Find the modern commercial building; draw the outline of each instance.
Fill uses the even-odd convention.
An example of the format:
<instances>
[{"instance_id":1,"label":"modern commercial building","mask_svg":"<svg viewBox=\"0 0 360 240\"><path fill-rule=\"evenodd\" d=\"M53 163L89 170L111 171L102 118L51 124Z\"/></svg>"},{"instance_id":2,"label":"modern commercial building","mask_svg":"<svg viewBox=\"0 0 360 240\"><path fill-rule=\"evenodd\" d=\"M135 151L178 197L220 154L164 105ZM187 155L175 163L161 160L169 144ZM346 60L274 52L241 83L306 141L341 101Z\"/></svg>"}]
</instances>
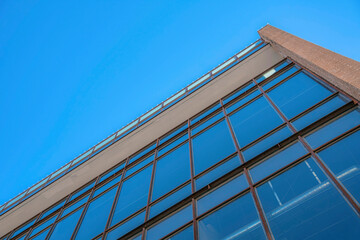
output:
<instances>
[{"instance_id":1,"label":"modern commercial building","mask_svg":"<svg viewBox=\"0 0 360 240\"><path fill-rule=\"evenodd\" d=\"M209 72L188 86L75 159L51 175L0 207L0 232L3 239L109 239L346 239L360 239L360 113L358 103L360 96L360 63L330 51L268 25L259 30L260 39Z\"/></svg>"}]
</instances>

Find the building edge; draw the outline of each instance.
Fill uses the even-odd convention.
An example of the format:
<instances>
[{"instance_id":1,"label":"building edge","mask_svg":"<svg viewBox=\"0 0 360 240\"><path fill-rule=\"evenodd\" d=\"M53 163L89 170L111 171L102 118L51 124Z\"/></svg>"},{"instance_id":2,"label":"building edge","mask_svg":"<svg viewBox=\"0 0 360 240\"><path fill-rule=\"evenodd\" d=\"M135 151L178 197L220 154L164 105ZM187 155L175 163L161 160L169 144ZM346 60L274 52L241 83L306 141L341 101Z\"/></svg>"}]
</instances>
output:
<instances>
[{"instance_id":1,"label":"building edge","mask_svg":"<svg viewBox=\"0 0 360 240\"><path fill-rule=\"evenodd\" d=\"M360 100L360 62L356 61L305 40L268 24L258 31L258 33L263 40L270 45L283 56L290 58L302 65L304 67L321 77L325 79L331 84L345 92L358 101Z\"/></svg>"}]
</instances>

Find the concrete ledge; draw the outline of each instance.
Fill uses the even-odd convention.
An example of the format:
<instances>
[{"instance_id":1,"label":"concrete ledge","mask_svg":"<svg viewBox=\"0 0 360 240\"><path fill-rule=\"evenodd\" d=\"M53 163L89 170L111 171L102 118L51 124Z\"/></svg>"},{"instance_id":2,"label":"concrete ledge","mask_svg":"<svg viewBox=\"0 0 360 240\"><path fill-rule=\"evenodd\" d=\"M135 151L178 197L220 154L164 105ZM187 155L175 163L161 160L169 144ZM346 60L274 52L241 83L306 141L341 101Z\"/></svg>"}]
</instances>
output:
<instances>
[{"instance_id":1,"label":"concrete ledge","mask_svg":"<svg viewBox=\"0 0 360 240\"><path fill-rule=\"evenodd\" d=\"M258 31L260 36L265 42L270 43L275 50L285 57L289 57L311 71L320 76L338 88L347 93L358 101L360 100L360 62L354 60L341 55L307 41L281 30L270 25L267 25Z\"/></svg>"}]
</instances>

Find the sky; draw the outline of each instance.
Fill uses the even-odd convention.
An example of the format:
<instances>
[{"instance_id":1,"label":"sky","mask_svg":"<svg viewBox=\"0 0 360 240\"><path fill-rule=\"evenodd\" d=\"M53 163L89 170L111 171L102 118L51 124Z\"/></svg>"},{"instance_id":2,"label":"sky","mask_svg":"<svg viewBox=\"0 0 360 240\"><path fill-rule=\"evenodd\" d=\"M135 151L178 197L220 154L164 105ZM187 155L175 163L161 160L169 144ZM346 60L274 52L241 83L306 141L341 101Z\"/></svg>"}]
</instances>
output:
<instances>
[{"instance_id":1,"label":"sky","mask_svg":"<svg viewBox=\"0 0 360 240\"><path fill-rule=\"evenodd\" d=\"M74 158L198 78L259 38L257 31L267 23L360 62L360 48L358 44L360 37L360 1L274 1L198 0L137 1L93 0L79 1L57 0L1 0L0 5L0 81L1 85L0 104L0 165L0 205L50 174Z\"/></svg>"}]
</instances>

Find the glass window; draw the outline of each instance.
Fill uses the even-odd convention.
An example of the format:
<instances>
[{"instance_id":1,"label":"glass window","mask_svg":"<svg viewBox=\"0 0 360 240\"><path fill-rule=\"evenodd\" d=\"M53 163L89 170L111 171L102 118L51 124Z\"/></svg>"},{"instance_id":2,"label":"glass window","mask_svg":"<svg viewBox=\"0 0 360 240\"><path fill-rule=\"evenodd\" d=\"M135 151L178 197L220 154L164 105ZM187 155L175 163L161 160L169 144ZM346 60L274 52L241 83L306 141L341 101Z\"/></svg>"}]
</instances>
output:
<instances>
[{"instance_id":1,"label":"glass window","mask_svg":"<svg viewBox=\"0 0 360 240\"><path fill-rule=\"evenodd\" d=\"M150 218L157 215L158 214L167 209L176 203L179 202L190 195L192 194L191 186L192 185L188 184L160 201L152 206L151 205L150 212Z\"/></svg>"},{"instance_id":2,"label":"glass window","mask_svg":"<svg viewBox=\"0 0 360 240\"><path fill-rule=\"evenodd\" d=\"M139 214L123 223L119 226L107 234L106 240L116 240L132 230L133 229L139 226L144 222L145 216L145 211L144 211Z\"/></svg>"},{"instance_id":3,"label":"glass window","mask_svg":"<svg viewBox=\"0 0 360 240\"><path fill-rule=\"evenodd\" d=\"M47 220L42 223L32 230L31 235L30 233L30 237L33 236L41 231L50 225L54 222L57 216L58 215L54 215L54 216Z\"/></svg>"},{"instance_id":4,"label":"glass window","mask_svg":"<svg viewBox=\"0 0 360 240\"><path fill-rule=\"evenodd\" d=\"M284 62L273 68L272 68L266 72L261 76L258 79L257 77L257 82L259 83L268 78L277 72L281 69L288 65L291 62L285 61Z\"/></svg>"},{"instance_id":5,"label":"glass window","mask_svg":"<svg viewBox=\"0 0 360 240\"><path fill-rule=\"evenodd\" d=\"M300 163L291 169L272 179L257 189L259 197L273 234L276 239L315 239L357 239L360 233L360 220L359 218L344 199L328 180L312 159L308 159L308 161Z\"/></svg>"},{"instance_id":6,"label":"glass window","mask_svg":"<svg viewBox=\"0 0 360 240\"><path fill-rule=\"evenodd\" d=\"M270 157L253 168L250 169L250 171L252 178L254 182L257 182L283 167L299 158L307 153L307 152L301 143L297 142L296 143L282 150L274 155Z\"/></svg>"},{"instance_id":7,"label":"glass window","mask_svg":"<svg viewBox=\"0 0 360 240\"><path fill-rule=\"evenodd\" d=\"M192 206L190 205L170 216L166 218L156 225L150 228L147 232L146 239L149 240L157 240L165 236L183 225L192 220L193 215L192 214Z\"/></svg>"},{"instance_id":8,"label":"glass window","mask_svg":"<svg viewBox=\"0 0 360 240\"><path fill-rule=\"evenodd\" d=\"M199 239L213 240L222 239L266 239L252 199L251 195L249 193L241 197L222 207L199 221Z\"/></svg>"},{"instance_id":9,"label":"glass window","mask_svg":"<svg viewBox=\"0 0 360 240\"><path fill-rule=\"evenodd\" d=\"M152 166L149 166L140 172L131 177L122 183L120 195L117 202L113 218L110 225L113 225L124 219L139 210L147 204L147 201L152 171Z\"/></svg>"},{"instance_id":10,"label":"glass window","mask_svg":"<svg viewBox=\"0 0 360 240\"><path fill-rule=\"evenodd\" d=\"M306 114L300 118L292 122L292 123L298 131L304 128L314 122L320 119L328 114L344 105L345 103L349 102L349 99L348 99L343 96L338 96L324 103Z\"/></svg>"},{"instance_id":11,"label":"glass window","mask_svg":"<svg viewBox=\"0 0 360 240\"><path fill-rule=\"evenodd\" d=\"M222 111L221 111L216 114L216 115L211 117L211 118L204 120L205 121L191 130L191 134L194 135L204 129L217 121L223 117L224 115Z\"/></svg>"},{"instance_id":12,"label":"glass window","mask_svg":"<svg viewBox=\"0 0 360 240\"><path fill-rule=\"evenodd\" d=\"M238 141L239 145L243 147L270 131L281 124L283 123L280 118L263 96L255 101L231 115L230 119ZM263 120L266 119L266 121Z\"/></svg>"},{"instance_id":13,"label":"glass window","mask_svg":"<svg viewBox=\"0 0 360 240\"><path fill-rule=\"evenodd\" d=\"M261 92L257 89L252 92L241 98L234 103L225 109L229 113L241 106L243 105L257 96L261 94Z\"/></svg>"},{"instance_id":14,"label":"glass window","mask_svg":"<svg viewBox=\"0 0 360 240\"><path fill-rule=\"evenodd\" d=\"M36 219L36 216L35 218L31 220L24 225L22 227L15 231L13 235L11 236L14 237L21 233L26 229L33 225Z\"/></svg>"},{"instance_id":15,"label":"glass window","mask_svg":"<svg viewBox=\"0 0 360 240\"><path fill-rule=\"evenodd\" d=\"M265 90L265 91L269 89L270 88L283 80L287 77L296 72L298 69L297 67L293 67L291 68L285 72L280 75L269 82L262 86L263 90Z\"/></svg>"},{"instance_id":16,"label":"glass window","mask_svg":"<svg viewBox=\"0 0 360 240\"><path fill-rule=\"evenodd\" d=\"M173 137L179 133L183 131L188 127L187 123L185 124L184 124L174 130L170 133L164 137L161 138L159 143L161 144L161 143L165 142Z\"/></svg>"},{"instance_id":17,"label":"glass window","mask_svg":"<svg viewBox=\"0 0 360 240\"><path fill-rule=\"evenodd\" d=\"M216 104L207 110L203 112L202 113L191 120L191 124L193 124L197 122L207 116L215 110L221 107L220 103L218 103Z\"/></svg>"},{"instance_id":18,"label":"glass window","mask_svg":"<svg viewBox=\"0 0 360 240\"><path fill-rule=\"evenodd\" d=\"M85 187L81 189L77 192L72 195L69 201L70 201L76 198L90 189L94 186L95 181L94 181L90 183Z\"/></svg>"},{"instance_id":19,"label":"glass window","mask_svg":"<svg viewBox=\"0 0 360 240\"><path fill-rule=\"evenodd\" d=\"M179 144L183 142L187 139L188 139L188 134L187 132L182 135L177 137L171 141L172 142L166 144L166 146L162 146L158 152L158 157L170 150Z\"/></svg>"},{"instance_id":20,"label":"glass window","mask_svg":"<svg viewBox=\"0 0 360 240\"><path fill-rule=\"evenodd\" d=\"M73 213L67 217L58 222L55 227L49 239L52 240L57 240L70 239L78 221L83 210L83 208L80 208L80 209Z\"/></svg>"},{"instance_id":21,"label":"glass window","mask_svg":"<svg viewBox=\"0 0 360 240\"><path fill-rule=\"evenodd\" d=\"M237 177L236 177L219 187L213 190L209 193L208 193L197 201L197 209L198 215L200 215L224 201L235 195L248 187L248 184L244 176L245 175L241 175Z\"/></svg>"},{"instance_id":22,"label":"glass window","mask_svg":"<svg viewBox=\"0 0 360 240\"><path fill-rule=\"evenodd\" d=\"M303 72L300 72L268 93L269 96L286 116L289 119L293 117L327 97L333 93L310 77Z\"/></svg>"},{"instance_id":23,"label":"glass window","mask_svg":"<svg viewBox=\"0 0 360 240\"><path fill-rule=\"evenodd\" d=\"M196 189L198 190L207 185L213 181L224 175L239 166L240 166L240 159L236 156L235 156L213 169L196 179L195 183L196 185Z\"/></svg>"},{"instance_id":24,"label":"glass window","mask_svg":"<svg viewBox=\"0 0 360 240\"><path fill-rule=\"evenodd\" d=\"M135 165L134 165L129 169L126 170L126 176L128 176L132 174L148 164L152 161L154 160L154 154L153 154L149 156L144 159L140 162L139 162Z\"/></svg>"},{"instance_id":25,"label":"glass window","mask_svg":"<svg viewBox=\"0 0 360 240\"><path fill-rule=\"evenodd\" d=\"M360 149L359 151L360 143L360 130L351 135L339 141L327 148L318 153L321 158L331 170L337 178L360 203Z\"/></svg>"},{"instance_id":26,"label":"glass window","mask_svg":"<svg viewBox=\"0 0 360 240\"><path fill-rule=\"evenodd\" d=\"M44 240L46 237L50 229L49 227L48 229L36 236L32 238L29 239L33 240Z\"/></svg>"},{"instance_id":27,"label":"glass window","mask_svg":"<svg viewBox=\"0 0 360 240\"><path fill-rule=\"evenodd\" d=\"M233 99L239 96L250 89L255 86L253 82L249 82L251 83L247 83L247 85L246 85L242 88L223 100L223 104L227 104L226 103L231 101Z\"/></svg>"},{"instance_id":28,"label":"glass window","mask_svg":"<svg viewBox=\"0 0 360 240\"><path fill-rule=\"evenodd\" d=\"M96 189L94 193L93 198L95 198L95 197L111 187L115 184L119 182L121 178L121 173L120 175L116 177L112 180Z\"/></svg>"},{"instance_id":29,"label":"glass window","mask_svg":"<svg viewBox=\"0 0 360 240\"><path fill-rule=\"evenodd\" d=\"M193 225L190 225L190 226L172 236L168 238L165 239L169 240L190 240L194 239Z\"/></svg>"},{"instance_id":30,"label":"glass window","mask_svg":"<svg viewBox=\"0 0 360 240\"><path fill-rule=\"evenodd\" d=\"M45 218L57 210L64 205L64 204L66 200L67 199L63 199L63 200L52 207L44 213L42 215L38 221L40 221L40 220Z\"/></svg>"},{"instance_id":31,"label":"glass window","mask_svg":"<svg viewBox=\"0 0 360 240\"><path fill-rule=\"evenodd\" d=\"M191 177L190 171L189 148L188 142L177 148L160 159L157 160L156 167L156 171L154 181L154 185L153 190L152 199L155 200L186 181Z\"/></svg>"},{"instance_id":32,"label":"glass window","mask_svg":"<svg viewBox=\"0 0 360 240\"><path fill-rule=\"evenodd\" d=\"M330 124L324 126L306 137L305 138L312 148L314 149L325 143L356 126L360 124L360 116L359 109L356 109L330 123Z\"/></svg>"},{"instance_id":33,"label":"glass window","mask_svg":"<svg viewBox=\"0 0 360 240\"><path fill-rule=\"evenodd\" d=\"M114 175L115 174L124 167L125 161L124 162L115 168L104 175L100 178L99 182L100 182Z\"/></svg>"},{"instance_id":34,"label":"glass window","mask_svg":"<svg viewBox=\"0 0 360 240\"><path fill-rule=\"evenodd\" d=\"M154 143L149 146L145 148L145 149L138 153L134 156L130 158L129 163L129 164L133 162L143 156L148 153L156 147L156 143Z\"/></svg>"},{"instance_id":35,"label":"glass window","mask_svg":"<svg viewBox=\"0 0 360 240\"><path fill-rule=\"evenodd\" d=\"M87 195L70 206L66 207L62 214L62 216L64 216L69 213L71 212L83 204L87 202L89 195Z\"/></svg>"},{"instance_id":36,"label":"glass window","mask_svg":"<svg viewBox=\"0 0 360 240\"><path fill-rule=\"evenodd\" d=\"M272 133L260 141L243 151L243 155L245 159L245 161L247 161L260 154L266 150L274 146L283 140L292 135L292 133L290 129L286 126L285 126L273 133Z\"/></svg>"},{"instance_id":37,"label":"glass window","mask_svg":"<svg viewBox=\"0 0 360 240\"><path fill-rule=\"evenodd\" d=\"M89 205L83 220L76 236L76 239L91 239L99 234L104 231L107 220L109 216L110 210L114 200L115 195L117 188L115 187L103 195L91 202Z\"/></svg>"},{"instance_id":38,"label":"glass window","mask_svg":"<svg viewBox=\"0 0 360 240\"><path fill-rule=\"evenodd\" d=\"M236 151L226 123L224 120L220 122L206 131L195 137L192 142L193 146L193 151L195 170L195 175L196 175L223 159Z\"/></svg>"}]
</instances>

